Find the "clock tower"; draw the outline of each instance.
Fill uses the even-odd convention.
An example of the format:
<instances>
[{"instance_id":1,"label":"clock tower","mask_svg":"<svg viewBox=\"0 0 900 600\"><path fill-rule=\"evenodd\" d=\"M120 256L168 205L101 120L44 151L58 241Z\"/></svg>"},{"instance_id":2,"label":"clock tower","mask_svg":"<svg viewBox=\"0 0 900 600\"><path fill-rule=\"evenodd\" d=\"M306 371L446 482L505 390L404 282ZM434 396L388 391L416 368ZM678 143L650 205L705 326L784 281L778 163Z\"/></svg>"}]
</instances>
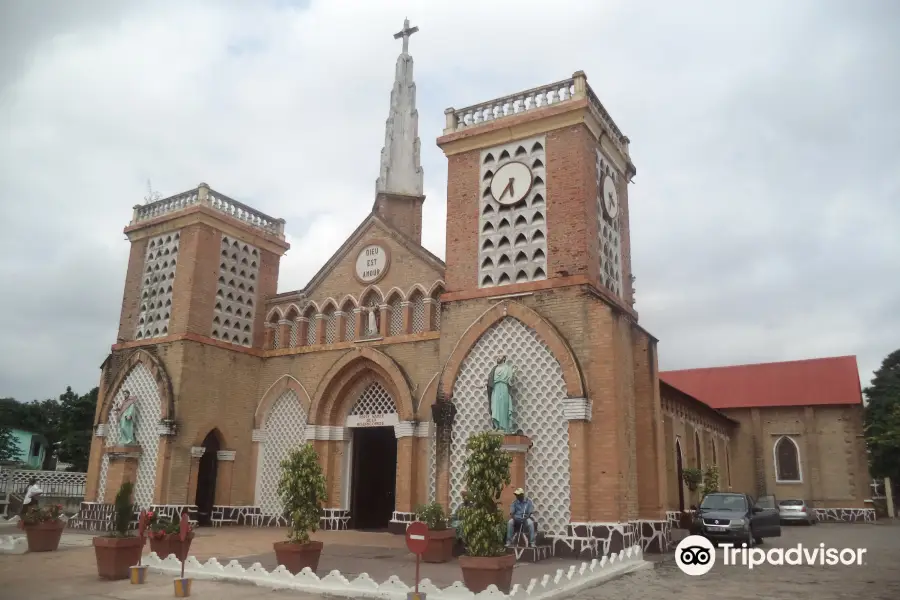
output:
<instances>
[{"instance_id":1,"label":"clock tower","mask_svg":"<svg viewBox=\"0 0 900 600\"><path fill-rule=\"evenodd\" d=\"M628 537L641 535L639 522L648 522L661 537L665 528L665 459L656 360L656 340L639 325L634 305L630 251L628 186L636 171L629 152L629 142L578 70L571 78L460 109L446 109L446 128L437 143L448 159L445 293L442 297L441 361L446 363L440 394L463 408L481 375L473 363L505 354L514 364L520 384L512 393L520 431L538 446L526 456L523 485L531 494L548 495L547 507L568 504L568 510L553 515L570 523L568 530L556 533L564 547L574 547L575 539L604 537L579 527L584 524L615 523ZM551 448L560 435L568 434L568 454ZM564 469L569 473L547 484L546 476ZM556 429L558 420L565 421L565 434ZM454 494L452 475L449 493Z\"/></svg>"}]
</instances>

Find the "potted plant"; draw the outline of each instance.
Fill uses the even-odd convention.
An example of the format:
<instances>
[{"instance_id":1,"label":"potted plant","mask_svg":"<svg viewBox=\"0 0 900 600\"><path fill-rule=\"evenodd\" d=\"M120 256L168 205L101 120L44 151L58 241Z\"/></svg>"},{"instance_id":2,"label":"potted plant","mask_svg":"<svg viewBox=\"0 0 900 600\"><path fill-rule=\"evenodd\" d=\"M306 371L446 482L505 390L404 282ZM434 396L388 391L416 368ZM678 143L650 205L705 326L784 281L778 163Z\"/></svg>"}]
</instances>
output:
<instances>
[{"instance_id":1,"label":"potted plant","mask_svg":"<svg viewBox=\"0 0 900 600\"><path fill-rule=\"evenodd\" d=\"M113 519L114 531L107 535L94 537L93 542L98 572L101 578L112 580L130 579L130 566L138 564L142 553L143 540L129 530L134 516L134 506L131 500L134 485L130 482L123 482L115 498Z\"/></svg>"},{"instance_id":2,"label":"potted plant","mask_svg":"<svg viewBox=\"0 0 900 600\"><path fill-rule=\"evenodd\" d=\"M273 543L278 563L284 566L295 575L307 567L316 572L323 546L322 542L310 540L309 533L317 531L323 512L323 504L327 501L326 482L320 466L317 453L311 444L307 443L301 447L293 450L281 464L282 473L278 488L278 492L286 512L290 517L289 540Z\"/></svg>"},{"instance_id":3,"label":"potted plant","mask_svg":"<svg viewBox=\"0 0 900 600\"><path fill-rule=\"evenodd\" d=\"M703 474L700 468L685 468L682 472L682 477L684 482L692 493L697 490L703 479Z\"/></svg>"},{"instance_id":4,"label":"potted plant","mask_svg":"<svg viewBox=\"0 0 900 600\"><path fill-rule=\"evenodd\" d=\"M419 506L416 510L416 519L426 524L429 530L429 541L426 550L422 556L422 560L429 563L442 563L447 562L453 558L453 546L456 535L455 529L449 527L442 505L436 502L431 503Z\"/></svg>"},{"instance_id":5,"label":"potted plant","mask_svg":"<svg viewBox=\"0 0 900 600\"><path fill-rule=\"evenodd\" d=\"M62 505L53 504L45 507L29 507L22 516L22 527L26 534L29 552L45 552L57 550L63 530L67 524L62 519Z\"/></svg>"},{"instance_id":6,"label":"potted plant","mask_svg":"<svg viewBox=\"0 0 900 600\"><path fill-rule=\"evenodd\" d=\"M193 527L190 526L183 542L180 536L180 520L175 520L165 516L161 516L151 510L148 514L149 520L149 535L150 550L156 553L159 558L164 559L171 554L175 554L179 561L184 561L188 554L194 535Z\"/></svg>"},{"instance_id":7,"label":"potted plant","mask_svg":"<svg viewBox=\"0 0 900 600\"><path fill-rule=\"evenodd\" d=\"M503 593L508 594L511 587L513 569L515 565L515 555L505 547L506 519L498 504L504 486L510 484L510 472L511 456L501 448L504 440L502 435L490 431L470 436L467 442L467 450L465 482L469 503L459 510L463 536L466 541L466 554L459 557L465 585L472 592L477 594L493 584Z\"/></svg>"}]
</instances>

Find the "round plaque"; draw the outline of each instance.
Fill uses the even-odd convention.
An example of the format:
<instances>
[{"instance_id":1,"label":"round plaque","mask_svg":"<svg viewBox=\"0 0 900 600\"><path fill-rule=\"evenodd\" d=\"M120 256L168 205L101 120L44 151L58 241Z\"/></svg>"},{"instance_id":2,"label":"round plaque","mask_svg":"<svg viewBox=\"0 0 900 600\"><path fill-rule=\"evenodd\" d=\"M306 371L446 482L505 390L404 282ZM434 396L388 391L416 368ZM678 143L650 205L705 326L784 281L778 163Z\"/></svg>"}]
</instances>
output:
<instances>
[{"instance_id":1,"label":"round plaque","mask_svg":"<svg viewBox=\"0 0 900 600\"><path fill-rule=\"evenodd\" d=\"M357 257L355 274L358 280L365 284L371 284L381 279L387 272L390 261L390 255L388 250L384 245L378 244L370 244L361 249Z\"/></svg>"}]
</instances>

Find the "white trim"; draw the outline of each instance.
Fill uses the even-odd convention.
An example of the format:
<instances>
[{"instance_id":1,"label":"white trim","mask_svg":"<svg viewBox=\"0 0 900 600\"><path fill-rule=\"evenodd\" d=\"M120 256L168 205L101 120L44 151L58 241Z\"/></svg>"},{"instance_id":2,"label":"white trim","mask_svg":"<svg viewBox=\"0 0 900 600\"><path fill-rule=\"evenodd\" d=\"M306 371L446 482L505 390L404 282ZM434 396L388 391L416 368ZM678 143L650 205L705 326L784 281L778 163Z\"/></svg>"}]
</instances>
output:
<instances>
[{"instance_id":1,"label":"white trim","mask_svg":"<svg viewBox=\"0 0 900 600\"><path fill-rule=\"evenodd\" d=\"M592 405L591 401L584 397L582 398L565 398L562 400L564 417L570 421L577 420L590 422L592 414Z\"/></svg>"},{"instance_id":2,"label":"white trim","mask_svg":"<svg viewBox=\"0 0 900 600\"><path fill-rule=\"evenodd\" d=\"M194 446L190 448L191 457L196 458L201 458L205 454L206 448L204 447L198 447Z\"/></svg>"},{"instance_id":3,"label":"white trim","mask_svg":"<svg viewBox=\"0 0 900 600\"><path fill-rule=\"evenodd\" d=\"M345 426L348 428L381 427L396 426L400 421L398 413L387 413L389 414L377 415L347 416Z\"/></svg>"},{"instance_id":4,"label":"white trim","mask_svg":"<svg viewBox=\"0 0 900 600\"><path fill-rule=\"evenodd\" d=\"M433 423L429 421L421 421L416 424L414 433L415 437L428 438L432 437Z\"/></svg>"},{"instance_id":5,"label":"white trim","mask_svg":"<svg viewBox=\"0 0 900 600\"><path fill-rule=\"evenodd\" d=\"M395 424L394 425L395 438L413 437L415 433L416 423L412 421L402 421Z\"/></svg>"},{"instance_id":6,"label":"white trim","mask_svg":"<svg viewBox=\"0 0 900 600\"><path fill-rule=\"evenodd\" d=\"M500 447L504 451L512 453L525 453L531 448L533 444L529 443L530 444L505 444Z\"/></svg>"},{"instance_id":7,"label":"white trim","mask_svg":"<svg viewBox=\"0 0 900 600\"><path fill-rule=\"evenodd\" d=\"M253 442L259 442L261 443L266 441L267 437L267 431L263 428L259 429L253 429L252 431L251 438Z\"/></svg>"},{"instance_id":8,"label":"white trim","mask_svg":"<svg viewBox=\"0 0 900 600\"><path fill-rule=\"evenodd\" d=\"M94 435L97 437L105 437L107 434L107 423L101 423L96 426Z\"/></svg>"},{"instance_id":9,"label":"white trim","mask_svg":"<svg viewBox=\"0 0 900 600\"><path fill-rule=\"evenodd\" d=\"M222 461L235 461L236 451L229 451L217 451L217 460Z\"/></svg>"},{"instance_id":10,"label":"white trim","mask_svg":"<svg viewBox=\"0 0 900 600\"><path fill-rule=\"evenodd\" d=\"M775 481L779 484L799 484L803 483L803 475L800 449L799 444L789 435L780 435L775 441L773 445L773 462L775 470ZM794 448L797 461L798 475L798 480L785 480L779 478L778 458L777 451L778 445L784 438L790 441Z\"/></svg>"},{"instance_id":11,"label":"white trim","mask_svg":"<svg viewBox=\"0 0 900 600\"><path fill-rule=\"evenodd\" d=\"M338 426L316 425L310 424L306 426L305 435L305 441L320 440L342 440L346 439L346 434L345 427Z\"/></svg>"}]
</instances>

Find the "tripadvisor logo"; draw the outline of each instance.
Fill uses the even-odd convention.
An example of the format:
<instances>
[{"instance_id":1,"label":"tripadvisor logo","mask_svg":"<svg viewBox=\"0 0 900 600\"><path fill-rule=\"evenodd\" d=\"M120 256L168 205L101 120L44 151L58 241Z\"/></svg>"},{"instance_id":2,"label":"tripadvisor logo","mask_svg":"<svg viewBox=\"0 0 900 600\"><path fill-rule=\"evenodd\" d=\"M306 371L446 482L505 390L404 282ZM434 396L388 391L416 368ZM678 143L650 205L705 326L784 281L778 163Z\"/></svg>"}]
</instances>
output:
<instances>
[{"instance_id":1,"label":"tripadvisor logo","mask_svg":"<svg viewBox=\"0 0 900 600\"><path fill-rule=\"evenodd\" d=\"M692 535L687 537L678 544L675 554L676 563L683 572L692 576L704 575L710 571L715 564L718 552L722 554L722 564L729 566L738 565L745 566L749 569L765 564L773 565L846 566L865 564L864 559L867 549L838 548L827 548L823 542L816 547L804 547L800 544L789 548L772 548L767 551L760 548L736 547L732 544L722 544L718 551L711 541L702 536Z\"/></svg>"}]
</instances>

